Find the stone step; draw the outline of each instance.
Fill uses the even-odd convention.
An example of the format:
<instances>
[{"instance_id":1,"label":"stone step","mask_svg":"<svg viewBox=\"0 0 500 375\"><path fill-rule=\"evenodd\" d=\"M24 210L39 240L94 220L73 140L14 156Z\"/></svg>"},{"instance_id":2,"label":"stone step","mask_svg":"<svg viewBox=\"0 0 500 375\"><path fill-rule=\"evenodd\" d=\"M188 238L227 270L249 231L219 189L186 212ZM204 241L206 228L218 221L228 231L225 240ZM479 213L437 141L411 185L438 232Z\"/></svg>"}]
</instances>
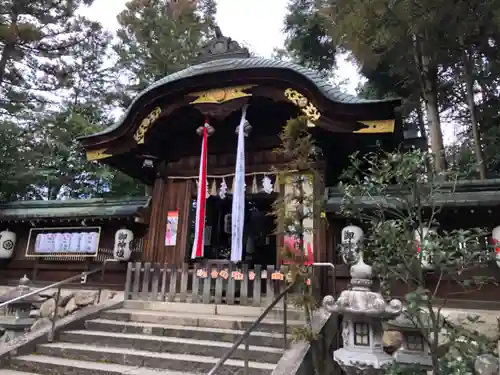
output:
<instances>
[{"instance_id":1,"label":"stone step","mask_svg":"<svg viewBox=\"0 0 500 375\"><path fill-rule=\"evenodd\" d=\"M221 315L207 315L186 313L183 315L179 313L147 310L117 309L103 312L100 317L104 319L120 321L126 321L150 323L163 323L172 325L190 326L212 328L219 328L241 330L245 330L251 326L255 321L254 317L229 316ZM283 320L264 319L255 330L270 332L283 332ZM303 326L305 322L294 320L287 320L288 326Z\"/></svg>"},{"instance_id":2,"label":"stone step","mask_svg":"<svg viewBox=\"0 0 500 375\"><path fill-rule=\"evenodd\" d=\"M122 365L102 362L98 363L92 362L39 355L27 355L13 358L11 367L20 370L11 374L16 375L32 374L20 371L36 371L41 375L55 375L59 374L64 375L137 375L196 375L191 373L186 372L168 371L164 369L155 369L137 366ZM7 373L6 375L12 375Z\"/></svg>"},{"instance_id":3,"label":"stone step","mask_svg":"<svg viewBox=\"0 0 500 375\"><path fill-rule=\"evenodd\" d=\"M211 340L221 342L228 342L233 343L246 331L220 328L213 328L189 326L170 325L154 323L132 322L118 321L103 319L86 320L85 327L88 330L103 331L107 332L139 334L185 338L190 339ZM254 331L249 335L249 345L260 345L280 348L284 348L283 332L277 333ZM292 341L291 330L291 326L288 330L288 343Z\"/></svg>"},{"instance_id":4,"label":"stone step","mask_svg":"<svg viewBox=\"0 0 500 375\"><path fill-rule=\"evenodd\" d=\"M118 333L99 331L90 331L80 330L63 332L60 337L60 342L65 342L79 344L93 344L97 343L101 346L115 348L134 348L135 350L166 353L173 354L187 354L220 358L226 354L231 348L234 343L228 342L220 342L216 340L207 340L160 336L154 336L142 334ZM247 357L250 361L260 361L270 363L277 363L283 354L283 349L264 346L257 346L251 345L248 350ZM231 357L231 359L245 360L245 348L242 344L234 353Z\"/></svg>"},{"instance_id":5,"label":"stone step","mask_svg":"<svg viewBox=\"0 0 500 375\"><path fill-rule=\"evenodd\" d=\"M39 374L38 374L30 372L20 371L8 369L0 369L0 375L41 375Z\"/></svg>"},{"instance_id":6,"label":"stone step","mask_svg":"<svg viewBox=\"0 0 500 375\"><path fill-rule=\"evenodd\" d=\"M123 307L127 309L140 310L148 310L166 312L184 313L188 311L194 314L213 315L238 316L250 317L254 319L258 318L267 307L262 307L239 305L215 304L189 303L153 301L143 300L127 300L123 302ZM288 303L287 308L287 318L290 320L304 320L304 311ZM268 318L276 320L282 320L284 313L282 304L279 304L267 313Z\"/></svg>"},{"instance_id":7,"label":"stone step","mask_svg":"<svg viewBox=\"0 0 500 375\"><path fill-rule=\"evenodd\" d=\"M220 358L206 356L183 354L160 353L127 348L94 346L95 345L76 344L64 342L58 342L56 343L42 344L37 347L37 354L55 357L96 362L101 362L132 366L141 366L150 368L163 369L177 371L184 371L190 373L204 373L209 371L217 362ZM277 364L249 361L249 375L265 375L270 374ZM227 361L221 370L217 375L232 375L243 371L245 361L232 359Z\"/></svg>"}]
</instances>

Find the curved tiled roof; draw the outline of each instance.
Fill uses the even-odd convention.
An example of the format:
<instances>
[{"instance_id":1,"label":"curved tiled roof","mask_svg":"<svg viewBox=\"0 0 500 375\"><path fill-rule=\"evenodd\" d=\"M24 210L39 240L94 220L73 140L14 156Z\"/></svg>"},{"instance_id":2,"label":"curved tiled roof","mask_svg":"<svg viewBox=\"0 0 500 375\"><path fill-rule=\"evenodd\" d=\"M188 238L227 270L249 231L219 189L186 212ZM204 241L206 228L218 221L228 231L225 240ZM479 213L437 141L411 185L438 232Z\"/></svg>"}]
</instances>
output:
<instances>
[{"instance_id":1,"label":"curved tiled roof","mask_svg":"<svg viewBox=\"0 0 500 375\"><path fill-rule=\"evenodd\" d=\"M169 75L161 79L154 83L137 95L127 110L118 122L98 133L93 134L90 137L108 133L118 128L123 121L130 113L133 106L145 95L156 88L167 85L170 83L188 78L226 71L231 71L259 69L265 69L288 70L300 75L308 80L317 87L322 94L328 99L333 102L345 104L364 104L390 102L394 101L393 99L379 100L367 100L342 92L327 79L322 77L314 71L294 63L286 61L274 60L257 57L252 57L248 58L227 58L214 60L195 65Z\"/></svg>"}]
</instances>

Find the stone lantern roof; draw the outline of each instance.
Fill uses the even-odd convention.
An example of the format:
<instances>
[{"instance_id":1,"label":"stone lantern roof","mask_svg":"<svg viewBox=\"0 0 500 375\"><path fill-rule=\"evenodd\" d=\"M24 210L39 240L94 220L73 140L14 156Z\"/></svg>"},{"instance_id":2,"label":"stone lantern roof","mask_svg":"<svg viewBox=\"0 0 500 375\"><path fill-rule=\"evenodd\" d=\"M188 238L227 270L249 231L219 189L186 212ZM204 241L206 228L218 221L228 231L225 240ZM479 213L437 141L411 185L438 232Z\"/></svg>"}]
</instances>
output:
<instances>
[{"instance_id":1,"label":"stone lantern roof","mask_svg":"<svg viewBox=\"0 0 500 375\"><path fill-rule=\"evenodd\" d=\"M19 281L19 283L17 287L0 296L0 303L6 302L29 293L31 288L29 286L31 282L25 274ZM30 305L39 301L39 297L37 295L34 295L10 304L9 306L13 307L21 305Z\"/></svg>"},{"instance_id":2,"label":"stone lantern roof","mask_svg":"<svg viewBox=\"0 0 500 375\"><path fill-rule=\"evenodd\" d=\"M394 318L400 314L402 310L402 302L396 299L386 303L384 299L380 293L371 291L372 281L372 267L364 262L362 253L360 252L358 262L352 266L350 271L351 277L351 288L342 292L336 302L333 296L326 296L323 301L323 305L327 311L343 314L348 314L382 319L382 320Z\"/></svg>"},{"instance_id":3,"label":"stone lantern roof","mask_svg":"<svg viewBox=\"0 0 500 375\"><path fill-rule=\"evenodd\" d=\"M419 331L423 329L428 329L432 327L432 323L430 317L428 313L424 311L419 311L419 316L415 314L410 314L406 308L398 317L394 319L387 322L387 326L392 329L396 329L399 331Z\"/></svg>"}]
</instances>

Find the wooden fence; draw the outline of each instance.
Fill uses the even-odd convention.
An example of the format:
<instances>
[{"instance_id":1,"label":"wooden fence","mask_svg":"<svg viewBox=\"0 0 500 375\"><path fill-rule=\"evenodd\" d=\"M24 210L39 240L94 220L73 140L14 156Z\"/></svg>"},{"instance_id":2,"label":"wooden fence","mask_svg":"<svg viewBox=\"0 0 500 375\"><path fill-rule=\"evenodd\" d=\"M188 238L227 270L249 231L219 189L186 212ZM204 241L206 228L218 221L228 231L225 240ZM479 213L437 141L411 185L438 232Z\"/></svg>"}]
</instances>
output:
<instances>
[{"instance_id":1,"label":"wooden fence","mask_svg":"<svg viewBox=\"0 0 500 375\"><path fill-rule=\"evenodd\" d=\"M183 264L181 268L171 265L131 262L127 269L125 289L125 299L132 300L140 300L201 303L206 304L235 304L251 306L266 306L272 302L277 294L286 286L287 267L277 269L273 266L269 266L264 269L258 265L253 269L249 269L246 264L237 269L233 264L225 262L208 263L191 265Z\"/></svg>"}]
</instances>

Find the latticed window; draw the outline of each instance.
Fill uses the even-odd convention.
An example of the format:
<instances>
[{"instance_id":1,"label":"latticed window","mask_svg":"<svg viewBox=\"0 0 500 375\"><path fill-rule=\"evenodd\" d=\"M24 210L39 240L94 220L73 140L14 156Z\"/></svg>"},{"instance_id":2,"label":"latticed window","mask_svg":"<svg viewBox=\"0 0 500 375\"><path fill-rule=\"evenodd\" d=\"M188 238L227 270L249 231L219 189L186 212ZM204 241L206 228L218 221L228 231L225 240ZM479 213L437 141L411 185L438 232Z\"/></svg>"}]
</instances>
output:
<instances>
[{"instance_id":1,"label":"latticed window","mask_svg":"<svg viewBox=\"0 0 500 375\"><path fill-rule=\"evenodd\" d=\"M422 335L418 333L408 333L407 335L406 333L406 338L408 350L419 351L424 351L424 344Z\"/></svg>"},{"instance_id":2,"label":"latticed window","mask_svg":"<svg viewBox=\"0 0 500 375\"><path fill-rule=\"evenodd\" d=\"M355 345L364 346L369 346L370 342L369 331L369 325L366 323L355 323L354 326L354 343Z\"/></svg>"}]
</instances>

